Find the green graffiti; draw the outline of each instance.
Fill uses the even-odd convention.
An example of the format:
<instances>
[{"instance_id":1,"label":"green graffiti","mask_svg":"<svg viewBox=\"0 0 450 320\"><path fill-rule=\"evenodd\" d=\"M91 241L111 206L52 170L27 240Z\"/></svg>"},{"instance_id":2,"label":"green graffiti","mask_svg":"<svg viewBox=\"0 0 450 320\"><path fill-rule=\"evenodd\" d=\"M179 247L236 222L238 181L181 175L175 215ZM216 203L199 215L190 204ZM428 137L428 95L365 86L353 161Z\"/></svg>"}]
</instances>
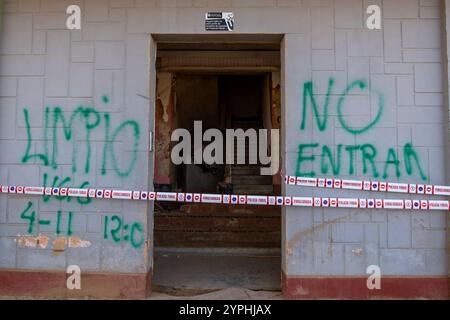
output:
<instances>
[{"instance_id":1,"label":"green graffiti","mask_svg":"<svg viewBox=\"0 0 450 320\"><path fill-rule=\"evenodd\" d=\"M355 146L346 146L345 149L348 152L349 156L349 167L348 174L350 175L354 175L355 171L354 167L354 163L355 151L358 151L360 148L359 144Z\"/></svg>"},{"instance_id":2,"label":"green graffiti","mask_svg":"<svg viewBox=\"0 0 450 320\"><path fill-rule=\"evenodd\" d=\"M24 156L22 158L22 163L28 163L35 159L39 160L43 166L51 166L52 169L57 169L59 165L60 148L63 143L71 142L71 168L73 173L78 172L80 166L85 174L91 172L92 143L91 139L92 133L99 129L102 124L104 127L104 138L99 140L103 142L103 155L101 173L106 176L106 168L109 161L111 161L114 172L120 177L128 177L134 169L137 161L138 149L140 141L140 127L137 121L131 120L126 120L118 125L117 128L110 128L110 115L108 112L104 113L102 118L100 112L90 107L80 106L69 113L65 112L58 106L51 108L46 106L44 114L44 127L42 140L44 141L43 151L32 153L33 139L31 132L31 126L29 116L29 112L26 107L23 111L27 134L27 144ZM119 139L129 130L131 131L130 144L132 147L130 151L130 160L128 164L126 162L123 169L119 164L118 157L119 153L115 149ZM85 156L81 163L78 163L78 153L82 145L80 142L85 143ZM109 103L109 99L106 95L103 99L104 103ZM74 138L74 133L82 135ZM62 137L59 136L61 131Z\"/></svg>"},{"instance_id":3,"label":"green graffiti","mask_svg":"<svg viewBox=\"0 0 450 320\"><path fill-rule=\"evenodd\" d=\"M407 143L404 147L404 157L406 172L410 175L414 174L413 173L413 169L411 161L411 157L412 159L416 163L417 169L418 169L422 179L427 181L427 177L424 173L421 167L419 159L417 154L410 143Z\"/></svg>"},{"instance_id":4,"label":"green graffiti","mask_svg":"<svg viewBox=\"0 0 450 320\"><path fill-rule=\"evenodd\" d=\"M321 172L325 174L328 174L328 167L326 163L326 158L330 164L332 171L334 175L339 175L340 173L340 168L341 166L340 161L341 157L342 145L338 145L336 161L334 160L333 159L333 155L332 151L328 146L324 145L322 151L323 156L321 158Z\"/></svg>"},{"instance_id":5,"label":"green graffiti","mask_svg":"<svg viewBox=\"0 0 450 320\"><path fill-rule=\"evenodd\" d=\"M61 229L60 231L61 225L62 212L59 209L57 212L57 219L56 234L59 236L61 233Z\"/></svg>"},{"instance_id":6,"label":"green graffiti","mask_svg":"<svg viewBox=\"0 0 450 320\"><path fill-rule=\"evenodd\" d=\"M63 186L71 181L72 180L68 177L67 177L63 179L58 183L59 177L55 176L52 183L51 188L60 188L65 187ZM47 187L48 174L44 172L43 177L43 188ZM46 202L50 201L51 196L47 195L43 195L43 201ZM56 199L60 201L64 200L68 197L66 196L55 196L55 200ZM67 201L70 201L70 197L68 198L69 200Z\"/></svg>"},{"instance_id":7,"label":"green graffiti","mask_svg":"<svg viewBox=\"0 0 450 320\"><path fill-rule=\"evenodd\" d=\"M27 229L28 234L32 234L33 232L33 228L36 218L36 213L34 210L30 213L32 214L27 215L28 211L30 210L33 205L33 203L32 202L28 202L26 209L21 213L20 217L24 220L28 220L29 222L28 227L28 231Z\"/></svg>"},{"instance_id":8,"label":"green graffiti","mask_svg":"<svg viewBox=\"0 0 450 320\"><path fill-rule=\"evenodd\" d=\"M126 120L119 123L117 127L111 129L111 116L109 112L100 112L91 107L81 106L70 112L64 111L60 106L48 107L44 108L44 128L42 136L35 139L43 141L42 150L33 152L32 148L35 144L31 131L30 115L28 108L24 108L23 113L27 136L27 145L21 162L25 164L36 160L51 171L57 170L59 166L62 146L69 144L68 154L71 158L71 170L73 174L81 171L85 174L91 173L92 153L92 133L105 135L96 139L102 143L99 147L103 150L101 162L101 175L107 175L107 164L111 163L112 171L120 178L129 177L136 165L141 132L138 122L133 120ZM114 215L112 222L115 226L109 231L114 241L129 241L134 248L139 248L144 244L143 226L135 221L131 226L125 225L120 217ZM35 225L52 226L52 220L37 220L36 213L33 209L34 203L30 201L21 214L21 219L28 221L28 233L32 234ZM61 177L44 171L42 180L44 187L59 188L72 187L72 177ZM129 161L121 165L118 159L123 154L123 150L116 150L119 143L127 144L131 147L126 151L130 156ZM73 221L77 217L71 212L67 212L67 236L73 236ZM55 229L56 235L62 235L61 227L63 212L58 210L56 214ZM43 202L48 202L53 198L58 201L71 201L73 197L65 196L55 196L43 195ZM79 204L86 205L91 202L92 198L81 198L77 197L76 200ZM90 181L84 181L79 188L84 189L90 185ZM102 98L103 104L107 104L111 101L105 94ZM83 145L85 146L85 153L83 158L78 156ZM107 220L104 227L108 225Z\"/></svg>"},{"instance_id":9,"label":"green graffiti","mask_svg":"<svg viewBox=\"0 0 450 320\"><path fill-rule=\"evenodd\" d=\"M109 127L110 119L109 115L105 115L105 123L107 124L105 127L105 141L109 141L109 143L105 143L103 147L102 174L105 175L106 173L108 154L115 155L114 146L119 134L129 126L133 131L133 140L131 160L128 168L124 170L120 168L117 159L113 156L111 157L114 170L117 175L121 177L126 177L131 173L134 168L135 164L137 160L137 151L139 146L140 134L140 130L139 126L136 122L132 120L126 121L119 126L114 132L110 139L110 134Z\"/></svg>"},{"instance_id":10,"label":"green graffiti","mask_svg":"<svg viewBox=\"0 0 450 320\"><path fill-rule=\"evenodd\" d=\"M67 120L60 107L55 107L53 111L53 145L52 160L51 164L54 169L58 167L57 163L58 153L58 123L61 122L64 136L67 141L73 140L72 161L72 172L77 172L77 163L76 159L77 155L77 148L78 144L73 137L72 130L77 117L85 122L86 142L86 152L85 173L89 173L90 163L91 147L90 138L91 130L95 129L100 123L100 116L94 109L90 108L78 107L70 116L69 120ZM95 119L93 122L89 122L91 115L94 115Z\"/></svg>"},{"instance_id":11,"label":"green graffiti","mask_svg":"<svg viewBox=\"0 0 450 320\"><path fill-rule=\"evenodd\" d=\"M367 84L363 81L357 80L348 85L344 92L341 95L338 101L337 106L338 118L343 128L352 134L357 135L361 134L368 131L371 128L379 121L382 115L383 110L384 106L384 99L382 95L378 93L378 111L376 117L368 124L360 129L356 129L350 128L346 122L341 109L345 106L344 102L349 93L357 86L362 90L367 88Z\"/></svg>"},{"instance_id":12,"label":"green graffiti","mask_svg":"<svg viewBox=\"0 0 450 320\"><path fill-rule=\"evenodd\" d=\"M318 147L319 143L314 143L316 144L300 144L298 147L297 169L296 173L298 175L296 176L309 177L314 177L315 175L314 171L313 170L306 172L301 171L301 166L303 162L307 161L314 162L315 160L315 155L313 154L308 156L304 156L303 153L305 149Z\"/></svg>"},{"instance_id":13,"label":"green graffiti","mask_svg":"<svg viewBox=\"0 0 450 320\"><path fill-rule=\"evenodd\" d=\"M120 234L118 233L121 233L123 227L122 224L122 220L120 217L116 216L112 216L111 218L111 222L115 222L117 223L116 227L111 229L111 235L114 241L116 242L120 242L121 240Z\"/></svg>"},{"instance_id":14,"label":"green graffiti","mask_svg":"<svg viewBox=\"0 0 450 320\"><path fill-rule=\"evenodd\" d=\"M333 175L338 175L344 170L346 174L351 176L357 174L355 167L355 160L358 154L362 160L362 173L365 174L369 172L369 165L373 177L379 177L377 164L384 163L383 179L390 177L390 167L394 166L395 170L394 177L401 177L402 170L408 175L414 175L411 163L411 158L415 161L418 171L423 175L423 171L417 158L417 154L410 144L406 144L403 149L404 165L400 161L398 155L394 148L389 149L385 158L380 160L376 158L379 154L375 146L371 144L357 145L349 145L345 146L345 153L341 152L343 145L338 145L336 154L333 153L331 147L326 145L321 145L321 153L314 149L319 148L319 143L310 143L306 144L299 144L298 149L296 172L296 176L309 177L316 177L317 173L312 169L309 171L302 167L307 164L309 168L315 168L316 157L320 157L320 174L323 175L329 174L329 168L331 165ZM421 177L425 180L426 176Z\"/></svg>"},{"instance_id":15,"label":"green graffiti","mask_svg":"<svg viewBox=\"0 0 450 320\"><path fill-rule=\"evenodd\" d=\"M52 181L51 188L58 188L71 187L70 183L72 179L70 177L66 177L60 180L60 176L54 176ZM76 201L79 203L83 205L88 204L91 202L91 198L78 198L77 196ZM55 200L62 201L66 200L67 202L71 202L72 198L73 197L63 196L54 196ZM44 172L43 177L43 186L44 188L48 187L48 174ZM47 195L43 195L43 201L45 202L49 202L51 198L51 196ZM86 181L81 184L79 188L86 188L90 183Z\"/></svg>"},{"instance_id":16,"label":"green graffiti","mask_svg":"<svg viewBox=\"0 0 450 320\"><path fill-rule=\"evenodd\" d=\"M389 148L385 157L379 154L375 145L371 143L366 143L355 145L347 145L337 144L336 154L333 154L334 146L321 145L321 154L316 149L320 147L319 143L314 141L307 141L298 145L297 161L295 170L297 176L310 177L316 177L315 164L316 158L320 157L320 174L338 176L342 173L352 176L358 174L369 175L377 179L380 175L379 164L385 164L382 169L384 180L391 175L399 179L403 172L410 176L416 174L414 170L418 171L422 181L427 179L422 168L419 156L410 143L406 143L403 148L403 163L401 162L395 148ZM370 88L367 81L358 79L349 83L338 97L336 105L336 117L341 127L349 134L353 136L361 136L369 131L381 120L385 106L385 97L375 89ZM331 98L334 91L335 82L334 78L329 78L325 99L322 108L317 102L312 81L305 82L303 86L303 103L301 115L300 131L306 130L307 125L307 113L309 108L319 132L325 132L328 128ZM377 99L377 106L376 115L368 123L358 124L357 128L349 125L344 112L348 96L356 90L364 91ZM356 165L362 165L362 172L357 173ZM356 159L361 161L356 163Z\"/></svg>"},{"instance_id":17,"label":"green graffiti","mask_svg":"<svg viewBox=\"0 0 450 320\"><path fill-rule=\"evenodd\" d=\"M78 203L80 203L82 205L86 205L90 203L91 202L91 198L77 198ZM80 185L80 189L84 189L88 187L90 184L90 183L86 181Z\"/></svg>"},{"instance_id":18,"label":"green graffiti","mask_svg":"<svg viewBox=\"0 0 450 320\"><path fill-rule=\"evenodd\" d=\"M362 155L363 173L363 174L367 174L368 171L367 166L367 162L369 162L371 166L372 173L371 176L375 178L378 178L379 174L375 164L375 160L377 153L377 152L376 148L372 145L368 144L365 144L361 146Z\"/></svg>"},{"instance_id":19,"label":"green graffiti","mask_svg":"<svg viewBox=\"0 0 450 320\"><path fill-rule=\"evenodd\" d=\"M104 222L103 239L108 240L110 235L112 240L116 243L129 242L133 248L138 249L144 244L145 240L143 228L142 224L138 222L134 222L130 225L124 223L123 219L120 216L115 215L111 216L104 216Z\"/></svg>"},{"instance_id":20,"label":"green graffiti","mask_svg":"<svg viewBox=\"0 0 450 320\"><path fill-rule=\"evenodd\" d=\"M113 143L109 144L112 154L114 154L114 143L116 140L118 135L129 126L133 131L134 143L133 143L131 160L129 166L126 170L122 170L118 165L116 157L112 157L113 165L115 171L119 176L124 177L128 176L130 174L134 167L137 159L137 155L138 145L140 138L140 132L139 125L135 121L129 120L121 124L112 135L112 142Z\"/></svg>"},{"instance_id":21,"label":"green graffiti","mask_svg":"<svg viewBox=\"0 0 450 320\"><path fill-rule=\"evenodd\" d=\"M28 221L28 225L27 232L29 235L33 234L34 228L36 224L44 226L51 226L53 221L47 220L37 219L35 210L32 210L34 203L30 201L26 207L20 215L20 219ZM56 228L55 233L60 236L61 232L61 226L62 212L58 210L57 215L56 224ZM70 236L73 234L72 227L73 213L69 211L68 216L67 235Z\"/></svg>"},{"instance_id":22,"label":"green graffiti","mask_svg":"<svg viewBox=\"0 0 450 320\"><path fill-rule=\"evenodd\" d=\"M138 248L142 246L144 244L145 240L144 236L143 235L143 229L142 224L138 222L134 222L132 225L130 235L130 239L131 243L134 248ZM139 236L137 240L136 239L135 235L139 235Z\"/></svg>"},{"instance_id":23,"label":"green graffiti","mask_svg":"<svg viewBox=\"0 0 450 320\"><path fill-rule=\"evenodd\" d=\"M74 213L70 212L68 214L68 226L67 235L69 236L73 235L72 226L73 214Z\"/></svg>"},{"instance_id":24,"label":"green graffiti","mask_svg":"<svg viewBox=\"0 0 450 320\"><path fill-rule=\"evenodd\" d=\"M27 130L27 145L26 149L25 154L22 159L22 163L26 163L36 158L42 161L44 165L44 166L48 166L49 162L48 160L48 156L47 143L44 144L45 151L43 155L38 153L30 155L30 150L33 144L29 119L29 114L27 109L24 109L24 117ZM47 111L46 109L46 113L47 115Z\"/></svg>"},{"instance_id":25,"label":"green graffiti","mask_svg":"<svg viewBox=\"0 0 450 320\"><path fill-rule=\"evenodd\" d=\"M306 126L306 112L308 97L311 104L316 120L318 126L320 131L325 131L328 119L328 112L330 97L334 81L331 77L329 81L327 92L324 105L322 112L324 117L320 120L320 113L318 109L317 103L314 96L313 89L313 82L306 82L304 85L302 117L301 130L304 130Z\"/></svg>"},{"instance_id":26,"label":"green graffiti","mask_svg":"<svg viewBox=\"0 0 450 320\"><path fill-rule=\"evenodd\" d=\"M107 170L106 169L106 161L108 153L108 144L104 142L103 149L102 166L101 171L102 175L106 175ZM105 124L105 134L104 132L105 141L111 141L110 138L109 127L110 129L110 119L109 114L105 114L104 116Z\"/></svg>"},{"instance_id":27,"label":"green graffiti","mask_svg":"<svg viewBox=\"0 0 450 320\"><path fill-rule=\"evenodd\" d=\"M390 164L395 166L396 177L398 178L401 175L399 166L400 164L399 160L398 160L396 152L393 148L389 148L388 153L387 159L386 159L384 171L383 176L384 179L388 177L389 176L388 172Z\"/></svg>"},{"instance_id":28,"label":"green graffiti","mask_svg":"<svg viewBox=\"0 0 450 320\"><path fill-rule=\"evenodd\" d=\"M323 131L327 129L327 125L329 113L330 98L332 91L335 82L333 78L329 78L328 87L323 108L320 113L313 89L313 82L306 82L304 85L303 98L302 119L300 129L303 130L306 128L307 112L308 101L310 102L315 120L320 131ZM358 135L368 131L371 128L379 121L382 115L384 106L384 99L382 94L377 93L378 99L378 109L377 114L371 122L363 127L358 129L351 128L346 121L342 110L345 106L345 101L350 92L357 88L364 90L369 88L364 80L355 80L347 86L340 96L337 103L336 108L339 122L346 131L354 135Z\"/></svg>"}]
</instances>

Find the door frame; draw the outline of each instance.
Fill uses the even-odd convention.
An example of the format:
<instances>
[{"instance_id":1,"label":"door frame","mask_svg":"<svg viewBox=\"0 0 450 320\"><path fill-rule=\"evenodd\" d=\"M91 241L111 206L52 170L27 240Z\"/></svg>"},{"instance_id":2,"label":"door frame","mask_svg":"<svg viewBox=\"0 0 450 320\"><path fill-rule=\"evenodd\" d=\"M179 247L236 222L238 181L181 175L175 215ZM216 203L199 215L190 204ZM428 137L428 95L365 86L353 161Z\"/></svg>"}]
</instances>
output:
<instances>
[{"instance_id":1,"label":"door frame","mask_svg":"<svg viewBox=\"0 0 450 320\"><path fill-rule=\"evenodd\" d=\"M229 34L220 33L216 34L180 34L151 34L149 40L149 70L150 126L152 138L150 142L153 146L149 161L149 189L153 191L155 151L154 147L156 139L154 132L155 126L156 84L157 72L161 70L173 72L199 71L207 73L215 73L219 71L223 73L264 73L276 71L280 73L280 90L281 118L285 114L284 89L283 77L284 71L284 34L265 34L261 33L249 34L241 34L237 33ZM209 44L224 48L223 52L230 53L230 48L237 48L236 51L247 50L253 46L264 48L278 52L279 60L278 65L272 65L275 60L273 54L258 54L262 61L266 61L268 65L257 65L246 67L244 65L234 66L223 65L216 67L212 64L202 69L194 62L190 65L170 66L163 66L157 70L161 63L158 54L158 47L162 46L180 49L184 46L188 49L197 46L207 50ZM154 239L154 206L149 207L147 218L148 222L149 256L150 269L153 269L155 244ZM283 208L281 215L281 270L283 274L285 264L284 239L286 238L285 213ZM281 170L285 171L285 166L282 155L285 149L285 140L286 126L282 125L280 129L280 149L281 157L280 162ZM225 58L217 54L209 54L202 53L203 57L217 62ZM281 184L281 195L285 194L285 188ZM195 58L195 52L189 51L190 56ZM170 59L174 56L169 53L165 55ZM235 58L239 54L231 54Z\"/></svg>"}]
</instances>

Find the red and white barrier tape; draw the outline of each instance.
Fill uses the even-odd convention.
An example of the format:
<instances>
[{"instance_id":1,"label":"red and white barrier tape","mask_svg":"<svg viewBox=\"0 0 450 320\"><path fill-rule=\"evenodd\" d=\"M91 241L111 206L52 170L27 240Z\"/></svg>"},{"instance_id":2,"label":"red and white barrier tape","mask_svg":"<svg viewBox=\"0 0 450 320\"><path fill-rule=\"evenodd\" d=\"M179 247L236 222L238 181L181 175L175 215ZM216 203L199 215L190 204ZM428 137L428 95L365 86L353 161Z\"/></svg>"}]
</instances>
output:
<instances>
[{"instance_id":1,"label":"red and white barrier tape","mask_svg":"<svg viewBox=\"0 0 450 320\"><path fill-rule=\"evenodd\" d=\"M18 194L38 196L44 196L77 197L103 199L138 200L147 201L165 201L191 203L209 203L239 205L240 204L254 205L277 206L318 207L327 208L357 208L380 209L406 209L429 210L450 210L450 202L446 200L382 199L356 198L301 197L291 196L273 196L214 194L190 193L134 191L103 189L52 188L36 187L10 186L0 186L0 193L11 194Z\"/></svg>"},{"instance_id":2,"label":"red and white barrier tape","mask_svg":"<svg viewBox=\"0 0 450 320\"><path fill-rule=\"evenodd\" d=\"M445 196L450 196L450 186L445 186L421 184L395 183L391 182L375 181L348 180L340 179L314 178L290 176L284 176L285 184L292 185L309 187L324 188L343 189L354 190L369 191L397 193L418 194Z\"/></svg>"}]
</instances>

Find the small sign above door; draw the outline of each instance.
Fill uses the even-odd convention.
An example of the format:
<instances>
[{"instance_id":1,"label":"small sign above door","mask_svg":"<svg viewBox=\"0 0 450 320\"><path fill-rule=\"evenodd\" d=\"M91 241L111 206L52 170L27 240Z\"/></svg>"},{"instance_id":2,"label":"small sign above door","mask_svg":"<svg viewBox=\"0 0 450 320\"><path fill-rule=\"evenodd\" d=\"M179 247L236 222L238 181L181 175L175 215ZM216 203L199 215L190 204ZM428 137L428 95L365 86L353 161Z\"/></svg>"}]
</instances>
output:
<instances>
[{"instance_id":1,"label":"small sign above door","mask_svg":"<svg viewBox=\"0 0 450 320\"><path fill-rule=\"evenodd\" d=\"M231 12L208 12L205 16L205 30L208 31L233 31L234 29L234 14Z\"/></svg>"}]
</instances>

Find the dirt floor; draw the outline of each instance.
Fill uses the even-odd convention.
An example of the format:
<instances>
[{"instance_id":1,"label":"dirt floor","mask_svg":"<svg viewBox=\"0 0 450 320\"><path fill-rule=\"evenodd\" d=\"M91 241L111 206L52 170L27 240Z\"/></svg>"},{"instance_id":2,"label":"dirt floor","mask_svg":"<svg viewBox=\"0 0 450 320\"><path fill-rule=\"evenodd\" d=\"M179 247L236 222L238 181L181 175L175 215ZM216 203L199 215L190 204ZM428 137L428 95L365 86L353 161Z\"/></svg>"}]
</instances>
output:
<instances>
[{"instance_id":1,"label":"dirt floor","mask_svg":"<svg viewBox=\"0 0 450 320\"><path fill-rule=\"evenodd\" d=\"M269 254L266 252L250 252L242 251L239 253L214 252L214 253L185 252L179 251L167 251L157 252L155 255L153 274L153 286L157 291L171 293L172 289L179 291L187 291L203 290L203 292L214 291L231 288L244 288L256 291L281 291L281 257L276 254Z\"/></svg>"},{"instance_id":2,"label":"dirt floor","mask_svg":"<svg viewBox=\"0 0 450 320\"><path fill-rule=\"evenodd\" d=\"M282 299L281 290L281 257L276 253L243 250L239 252L220 251L203 253L178 250L163 250L155 253L153 285L153 293L149 299L179 299L202 300L221 300L236 299L241 300L264 299Z\"/></svg>"},{"instance_id":3,"label":"dirt floor","mask_svg":"<svg viewBox=\"0 0 450 320\"><path fill-rule=\"evenodd\" d=\"M154 292L152 294L148 300L281 300L283 299L281 291L256 291L248 289L242 288L229 288L221 290L215 291L208 293L190 296L179 296L169 295L164 293Z\"/></svg>"},{"instance_id":4,"label":"dirt floor","mask_svg":"<svg viewBox=\"0 0 450 320\"><path fill-rule=\"evenodd\" d=\"M160 250L155 253L152 295L147 300L263 300L282 300L281 285L281 259L277 251L272 252L253 250L220 250L204 252L192 252L188 250L178 249L174 250ZM0 300L24 300L28 299L39 300L49 298L29 297L19 296L21 297L0 297Z\"/></svg>"}]
</instances>

